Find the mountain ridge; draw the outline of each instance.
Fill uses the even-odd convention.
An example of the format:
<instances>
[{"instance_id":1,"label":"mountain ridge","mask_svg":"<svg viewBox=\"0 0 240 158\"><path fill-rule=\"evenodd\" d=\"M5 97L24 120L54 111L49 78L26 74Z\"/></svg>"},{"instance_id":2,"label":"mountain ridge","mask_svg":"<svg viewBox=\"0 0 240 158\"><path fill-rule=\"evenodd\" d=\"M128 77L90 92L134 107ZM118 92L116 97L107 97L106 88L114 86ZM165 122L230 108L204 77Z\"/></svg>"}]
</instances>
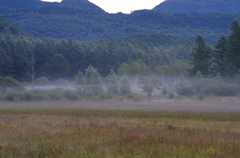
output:
<instances>
[{"instance_id":1,"label":"mountain ridge","mask_svg":"<svg viewBox=\"0 0 240 158\"><path fill-rule=\"evenodd\" d=\"M240 13L240 9L239 11L240 5L240 1L238 0L200 0L202 1L196 0L165 0L165 1L161 3L152 9L153 10L160 10L169 12L180 13L188 13L192 12L203 13Z\"/></svg>"},{"instance_id":2,"label":"mountain ridge","mask_svg":"<svg viewBox=\"0 0 240 158\"><path fill-rule=\"evenodd\" d=\"M3 6L8 8L21 9L33 9L41 7L65 7L63 6L70 7L77 7L89 9L96 11L96 12L105 13L105 11L96 5L92 3L87 0L64 0L59 3L60 2L47 2L39 0L0 0L0 6Z\"/></svg>"},{"instance_id":3,"label":"mountain ridge","mask_svg":"<svg viewBox=\"0 0 240 158\"><path fill-rule=\"evenodd\" d=\"M40 7L42 8L30 9L10 9L0 10L0 17L1 17L14 24L18 27L32 34L36 37L50 37L60 39L64 38L84 41L113 38L111 37L127 36L134 33L163 33L176 35L192 41L194 41L197 35L200 34L206 38L206 42L215 43L222 34L228 35L231 22L235 19L240 19L240 14L223 14L217 13L217 14L179 13L174 13L159 11L145 10L135 11L131 14L115 14L101 13L88 9L84 9L77 7Z\"/></svg>"}]
</instances>

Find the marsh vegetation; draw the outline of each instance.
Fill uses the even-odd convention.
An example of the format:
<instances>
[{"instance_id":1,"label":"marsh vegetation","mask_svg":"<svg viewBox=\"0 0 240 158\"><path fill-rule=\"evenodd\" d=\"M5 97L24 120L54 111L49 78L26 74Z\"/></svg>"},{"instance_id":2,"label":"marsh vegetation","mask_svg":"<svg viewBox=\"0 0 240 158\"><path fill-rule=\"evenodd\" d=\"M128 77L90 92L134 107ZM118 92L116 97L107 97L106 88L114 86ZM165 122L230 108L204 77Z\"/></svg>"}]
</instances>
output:
<instances>
[{"instance_id":1,"label":"marsh vegetation","mask_svg":"<svg viewBox=\"0 0 240 158\"><path fill-rule=\"evenodd\" d=\"M177 102L172 101L172 106L167 100L160 102L141 101L140 105L133 101L116 101L112 102L106 101L67 101L63 102L58 101L26 102L1 102L0 119L0 157L27 157L31 158L40 157L80 157L84 158L89 157L163 157L227 157L237 158L240 154L240 142L239 138L240 124L239 110L234 112L219 112L214 111L210 112L199 112L180 110L171 110ZM196 102L196 106L193 102L188 102L188 109L199 107L198 103L204 105L213 103L218 104L221 102L215 101ZM168 110L150 110L156 105L168 107ZM234 103L236 98L225 98L225 109L229 103ZM148 110L144 109L138 110L133 110L133 107L138 108L142 105L148 106Z\"/></svg>"}]
</instances>

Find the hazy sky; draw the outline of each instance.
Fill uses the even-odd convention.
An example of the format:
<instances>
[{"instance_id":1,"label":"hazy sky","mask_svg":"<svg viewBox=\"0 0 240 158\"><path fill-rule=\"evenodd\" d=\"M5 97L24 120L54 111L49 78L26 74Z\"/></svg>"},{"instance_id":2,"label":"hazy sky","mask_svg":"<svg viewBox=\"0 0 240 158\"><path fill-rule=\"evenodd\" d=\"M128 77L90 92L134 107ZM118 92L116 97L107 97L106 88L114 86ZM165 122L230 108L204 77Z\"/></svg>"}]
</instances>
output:
<instances>
[{"instance_id":1,"label":"hazy sky","mask_svg":"<svg viewBox=\"0 0 240 158\"><path fill-rule=\"evenodd\" d=\"M91 2L97 5L107 12L112 13L122 12L125 13L130 13L131 11L143 9L151 9L155 7L157 5L164 1L165 0L88 0ZM60 2L63 0L44 0L42 1L56 2Z\"/></svg>"}]
</instances>

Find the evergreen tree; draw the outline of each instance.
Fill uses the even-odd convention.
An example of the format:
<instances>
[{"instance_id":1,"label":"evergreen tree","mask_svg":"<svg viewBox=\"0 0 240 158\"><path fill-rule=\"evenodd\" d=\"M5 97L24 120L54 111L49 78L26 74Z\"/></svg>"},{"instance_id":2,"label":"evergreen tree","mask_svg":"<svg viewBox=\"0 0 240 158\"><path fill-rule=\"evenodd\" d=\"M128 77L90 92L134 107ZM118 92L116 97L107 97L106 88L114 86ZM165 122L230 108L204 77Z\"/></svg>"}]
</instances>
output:
<instances>
[{"instance_id":1,"label":"evergreen tree","mask_svg":"<svg viewBox=\"0 0 240 158\"><path fill-rule=\"evenodd\" d=\"M235 81L237 86L240 86L240 70L236 76L236 81Z\"/></svg>"},{"instance_id":2,"label":"evergreen tree","mask_svg":"<svg viewBox=\"0 0 240 158\"><path fill-rule=\"evenodd\" d=\"M224 72L226 68L226 59L228 51L227 42L227 40L225 36L223 34L219 40L216 46L214 47L216 48L214 52L213 50L213 58L212 69L214 75L215 73L215 76L224 76Z\"/></svg>"},{"instance_id":3,"label":"evergreen tree","mask_svg":"<svg viewBox=\"0 0 240 158\"><path fill-rule=\"evenodd\" d=\"M193 48L193 52L191 54L192 58L191 59L191 64L192 68L190 70L190 75L193 76L199 71L200 71L202 75L207 76L209 75L209 71L211 62L211 49L207 46L206 45L202 36L200 35L198 35L195 41L196 46Z\"/></svg>"},{"instance_id":4,"label":"evergreen tree","mask_svg":"<svg viewBox=\"0 0 240 158\"><path fill-rule=\"evenodd\" d=\"M237 19L236 19L234 20L233 21L231 27L231 31L232 31L230 35L229 34L228 44L228 48L229 52L227 58L227 62L230 63L238 69L240 69L240 27Z\"/></svg>"}]
</instances>

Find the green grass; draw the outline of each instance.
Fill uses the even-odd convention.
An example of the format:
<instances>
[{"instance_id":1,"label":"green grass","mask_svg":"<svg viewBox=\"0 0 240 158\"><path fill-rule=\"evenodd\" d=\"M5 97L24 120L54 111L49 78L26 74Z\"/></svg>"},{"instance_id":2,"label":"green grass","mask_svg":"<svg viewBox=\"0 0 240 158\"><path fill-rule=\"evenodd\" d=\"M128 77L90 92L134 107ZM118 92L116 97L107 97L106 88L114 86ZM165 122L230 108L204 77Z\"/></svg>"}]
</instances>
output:
<instances>
[{"instance_id":1,"label":"green grass","mask_svg":"<svg viewBox=\"0 0 240 158\"><path fill-rule=\"evenodd\" d=\"M138 157L143 158L176 157L183 158L181 157L211 158L226 157L237 158L240 154L240 117L239 113L216 113L186 112L148 111L120 110L77 108L5 108L0 110L0 157L14 158L23 157L34 158L38 157L63 158L69 157L74 158L103 158Z\"/></svg>"}]
</instances>

